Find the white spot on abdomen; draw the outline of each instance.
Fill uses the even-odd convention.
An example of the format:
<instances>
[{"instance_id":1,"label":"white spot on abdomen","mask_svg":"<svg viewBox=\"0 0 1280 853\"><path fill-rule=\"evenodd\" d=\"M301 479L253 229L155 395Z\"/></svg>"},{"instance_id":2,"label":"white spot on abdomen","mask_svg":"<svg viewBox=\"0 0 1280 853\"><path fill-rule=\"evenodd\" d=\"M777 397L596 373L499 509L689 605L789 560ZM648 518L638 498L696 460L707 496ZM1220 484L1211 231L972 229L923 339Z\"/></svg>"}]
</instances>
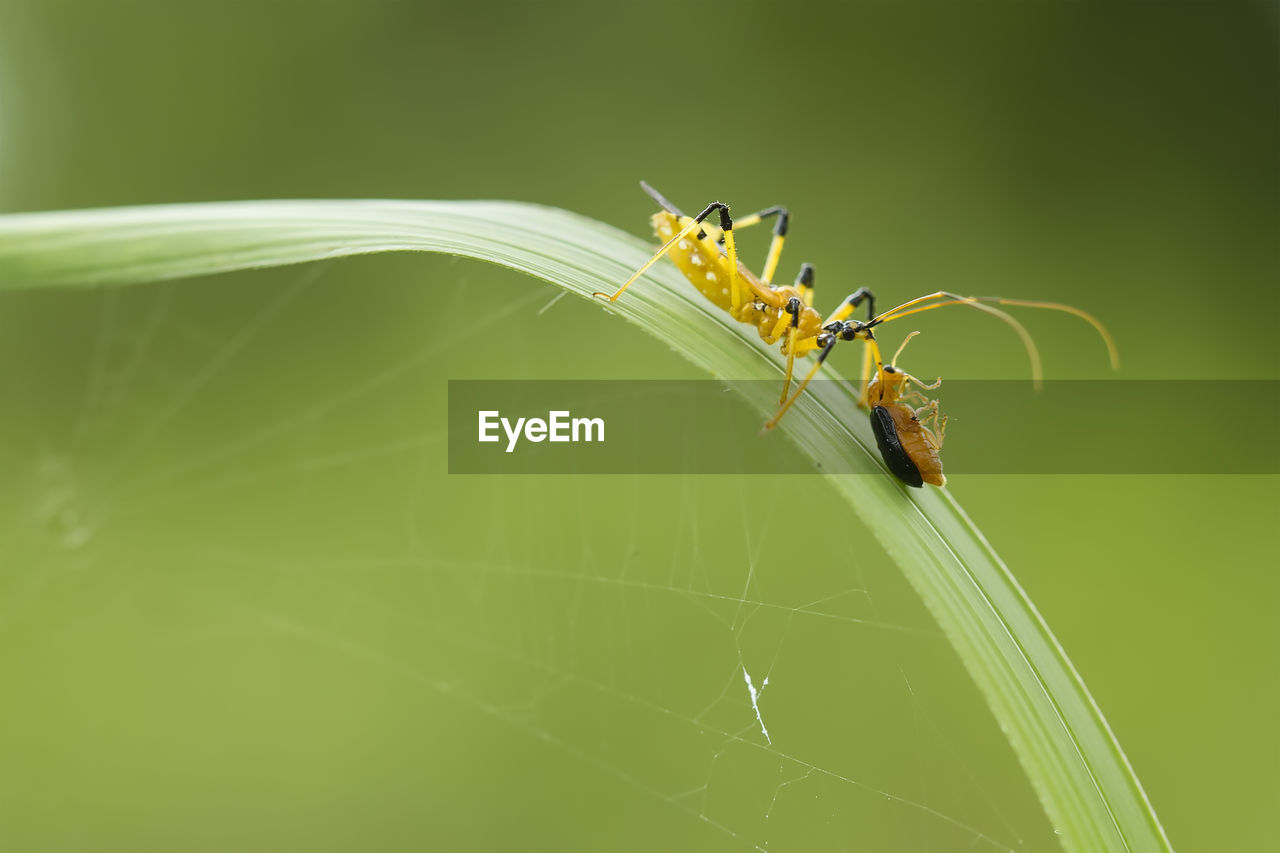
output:
<instances>
[{"instance_id":1,"label":"white spot on abdomen","mask_svg":"<svg viewBox=\"0 0 1280 853\"><path fill-rule=\"evenodd\" d=\"M690 263L695 266L700 266L704 264L704 261L701 255L696 253L690 254Z\"/></svg>"},{"instance_id":2,"label":"white spot on abdomen","mask_svg":"<svg viewBox=\"0 0 1280 853\"><path fill-rule=\"evenodd\" d=\"M691 246L690 240L683 239L678 242L678 247L682 250L689 250Z\"/></svg>"}]
</instances>

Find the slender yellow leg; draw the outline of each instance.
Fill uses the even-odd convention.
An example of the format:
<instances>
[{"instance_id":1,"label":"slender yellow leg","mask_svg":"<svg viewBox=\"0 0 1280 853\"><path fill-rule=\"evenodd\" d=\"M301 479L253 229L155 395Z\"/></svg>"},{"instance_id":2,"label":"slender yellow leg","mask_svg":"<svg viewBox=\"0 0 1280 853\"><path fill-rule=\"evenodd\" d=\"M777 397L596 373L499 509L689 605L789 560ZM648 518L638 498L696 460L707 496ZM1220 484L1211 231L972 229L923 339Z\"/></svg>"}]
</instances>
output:
<instances>
[{"instance_id":1,"label":"slender yellow leg","mask_svg":"<svg viewBox=\"0 0 1280 853\"><path fill-rule=\"evenodd\" d=\"M671 239L617 291L608 298L614 302L633 282L683 238L687 236L715 210L721 211L719 227L709 221L703 226L708 235L724 243L727 262L730 268L730 315L741 320L741 310L749 299L762 300L769 304L777 305L770 298L773 290L768 285L776 269L789 222L789 212L779 205L749 215L735 222L730 218L728 205L716 202L711 204ZM761 222L764 218L777 216L773 238L761 280L749 282L750 287L745 287L738 266L734 231ZM641 181L646 192L668 211L678 216L683 215L650 186ZM811 304L812 295L809 291L806 304ZM776 334L783 332L781 324ZM607 295L599 292L593 296Z\"/></svg>"},{"instance_id":2,"label":"slender yellow leg","mask_svg":"<svg viewBox=\"0 0 1280 853\"><path fill-rule=\"evenodd\" d=\"M880 356L880 347L875 338L866 338L866 346L862 351L862 393L858 398L858 405L865 409L871 409L871 377L873 373L878 377L884 366Z\"/></svg>"},{"instance_id":3,"label":"slender yellow leg","mask_svg":"<svg viewBox=\"0 0 1280 853\"><path fill-rule=\"evenodd\" d=\"M849 318L853 312L857 308L865 301L868 307L868 315L869 321L874 315L874 296L871 291L866 288L860 288L848 296L841 304L824 322L824 326L837 321L843 322Z\"/></svg>"},{"instance_id":4,"label":"slender yellow leg","mask_svg":"<svg viewBox=\"0 0 1280 853\"><path fill-rule=\"evenodd\" d=\"M732 222L728 220L728 209L726 206L722 211L722 222L727 222L724 226L724 237L727 260L730 272L730 280L731 302L730 314L735 320L739 320L741 308L743 303L738 268L735 239L732 229Z\"/></svg>"},{"instance_id":5,"label":"slender yellow leg","mask_svg":"<svg viewBox=\"0 0 1280 853\"><path fill-rule=\"evenodd\" d=\"M779 316L775 324L772 328L768 336L764 339L767 344L771 345L781 338L792 322L792 319L784 310Z\"/></svg>"},{"instance_id":6,"label":"slender yellow leg","mask_svg":"<svg viewBox=\"0 0 1280 853\"><path fill-rule=\"evenodd\" d=\"M812 264L803 263L793 286L798 290L804 305L811 308L813 306L815 289L815 272Z\"/></svg>"},{"instance_id":7,"label":"slender yellow leg","mask_svg":"<svg viewBox=\"0 0 1280 853\"><path fill-rule=\"evenodd\" d=\"M834 345L835 341L831 341L823 350L811 369L801 382L792 396L782 402L778 411L764 426L764 430L770 430L774 428L802 393L817 373L826 356Z\"/></svg>"},{"instance_id":8,"label":"slender yellow leg","mask_svg":"<svg viewBox=\"0 0 1280 853\"><path fill-rule=\"evenodd\" d=\"M592 297L607 296L609 302L614 302L645 272L664 256L676 243L685 238L700 224L697 220L693 220L670 239L617 290L611 295L605 292L593 292Z\"/></svg>"},{"instance_id":9,"label":"slender yellow leg","mask_svg":"<svg viewBox=\"0 0 1280 853\"><path fill-rule=\"evenodd\" d=\"M785 403L791 383L794 369L795 355L795 347L797 335L797 330L794 326L789 329L788 351L786 373L784 384L779 400L779 405Z\"/></svg>"},{"instance_id":10,"label":"slender yellow leg","mask_svg":"<svg viewBox=\"0 0 1280 853\"><path fill-rule=\"evenodd\" d=\"M714 211L720 210L721 226L725 230L726 243L731 270L731 280L734 298L733 316L737 319L740 302L736 258L731 230L733 225L728 212L728 206L719 202L713 202L687 224L669 240L617 290L611 295L604 292L593 292L593 297L607 296L609 302L614 302L646 271L669 252L671 248L699 227L703 220Z\"/></svg>"},{"instance_id":11,"label":"slender yellow leg","mask_svg":"<svg viewBox=\"0 0 1280 853\"><path fill-rule=\"evenodd\" d=\"M784 385L778 405L785 403L792 381L798 339L800 314L802 310L812 299L814 272L812 265L804 264L796 280L795 287L803 294L801 298L791 297L779 317L779 326L785 320L789 322L787 349L787 364Z\"/></svg>"},{"instance_id":12,"label":"slender yellow leg","mask_svg":"<svg viewBox=\"0 0 1280 853\"><path fill-rule=\"evenodd\" d=\"M757 224L767 217L776 216L775 226L772 239L761 277L761 283L770 284L776 272L786 235L788 231L790 213L785 207L776 206L754 213L750 214L735 221L735 227L739 229Z\"/></svg>"},{"instance_id":13,"label":"slender yellow leg","mask_svg":"<svg viewBox=\"0 0 1280 853\"><path fill-rule=\"evenodd\" d=\"M861 381L859 386L862 390L859 400L859 405L866 410L871 408L869 393L872 375L879 370L881 359L877 343L873 338L868 338L863 353L863 362L861 372Z\"/></svg>"},{"instance_id":14,"label":"slender yellow leg","mask_svg":"<svg viewBox=\"0 0 1280 853\"><path fill-rule=\"evenodd\" d=\"M798 334L798 321L800 310L800 304L794 298L788 302L787 310L791 317L791 324L788 331L787 362L784 384L779 401L780 406L785 403L790 387L793 375Z\"/></svg>"},{"instance_id":15,"label":"slender yellow leg","mask_svg":"<svg viewBox=\"0 0 1280 853\"><path fill-rule=\"evenodd\" d=\"M792 406L814 378L835 345L841 338L837 336L833 336L832 340L824 346L814 364L791 396L782 402L779 409L775 414L764 426L765 431L772 430ZM879 363L879 352L873 338L868 338L866 342L873 349L876 362Z\"/></svg>"}]
</instances>

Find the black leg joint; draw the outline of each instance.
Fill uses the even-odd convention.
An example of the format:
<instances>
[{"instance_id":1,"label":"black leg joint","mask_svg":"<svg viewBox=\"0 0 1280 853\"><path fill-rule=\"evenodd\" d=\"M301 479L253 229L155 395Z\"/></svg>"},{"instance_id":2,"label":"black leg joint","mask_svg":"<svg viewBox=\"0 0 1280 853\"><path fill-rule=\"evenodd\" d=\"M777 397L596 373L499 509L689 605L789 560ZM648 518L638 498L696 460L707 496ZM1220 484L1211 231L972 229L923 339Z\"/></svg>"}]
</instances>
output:
<instances>
[{"instance_id":1,"label":"black leg joint","mask_svg":"<svg viewBox=\"0 0 1280 853\"><path fill-rule=\"evenodd\" d=\"M785 237L788 232L790 212L785 208L780 206L774 206L749 215L748 218L757 217L760 219L765 219L772 216L776 217L773 235L780 237Z\"/></svg>"},{"instance_id":2,"label":"black leg joint","mask_svg":"<svg viewBox=\"0 0 1280 853\"><path fill-rule=\"evenodd\" d=\"M803 264L795 282L795 287L807 287L811 288L814 286L815 272L812 264Z\"/></svg>"},{"instance_id":3,"label":"black leg joint","mask_svg":"<svg viewBox=\"0 0 1280 853\"><path fill-rule=\"evenodd\" d=\"M860 288L848 297L847 302L851 307L856 309L862 302L866 302L868 311L867 315L868 321L872 320L875 316L874 305L874 296L868 288Z\"/></svg>"},{"instance_id":4,"label":"black leg joint","mask_svg":"<svg viewBox=\"0 0 1280 853\"><path fill-rule=\"evenodd\" d=\"M732 223L728 216L728 205L721 202L712 202L695 217L694 221L700 223L706 219L713 211L720 211L721 221L721 226L726 230L732 227Z\"/></svg>"},{"instance_id":5,"label":"black leg joint","mask_svg":"<svg viewBox=\"0 0 1280 853\"><path fill-rule=\"evenodd\" d=\"M772 209L767 213L776 213L777 217L774 229L774 235L780 237L784 237L788 234L790 216L789 211L785 208L778 207Z\"/></svg>"},{"instance_id":6,"label":"black leg joint","mask_svg":"<svg viewBox=\"0 0 1280 853\"><path fill-rule=\"evenodd\" d=\"M800 299L794 296L789 299L784 308L785 312L791 315L791 321L790 325L793 327L798 327L802 304Z\"/></svg>"},{"instance_id":7,"label":"black leg joint","mask_svg":"<svg viewBox=\"0 0 1280 853\"><path fill-rule=\"evenodd\" d=\"M712 212L718 210L720 213L720 226L723 232L729 232L732 228L732 220L729 214L729 205L719 202L713 202L694 218L694 222L699 223L703 222ZM700 230L698 234L698 239L703 239L706 235L705 231ZM723 234L720 240L723 241Z\"/></svg>"}]
</instances>

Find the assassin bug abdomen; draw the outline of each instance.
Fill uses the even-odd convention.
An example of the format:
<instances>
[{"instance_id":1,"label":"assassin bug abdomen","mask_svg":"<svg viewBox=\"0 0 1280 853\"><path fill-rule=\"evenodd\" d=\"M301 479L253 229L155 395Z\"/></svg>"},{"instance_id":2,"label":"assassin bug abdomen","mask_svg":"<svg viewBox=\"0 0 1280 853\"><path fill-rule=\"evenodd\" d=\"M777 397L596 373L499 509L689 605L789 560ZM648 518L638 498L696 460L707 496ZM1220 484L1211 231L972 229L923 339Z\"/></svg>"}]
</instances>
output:
<instances>
[{"instance_id":1,"label":"assassin bug abdomen","mask_svg":"<svg viewBox=\"0 0 1280 853\"><path fill-rule=\"evenodd\" d=\"M806 267L794 286L768 285L739 262L736 271L739 290L739 305L735 307L733 297L734 276L726 253L721 250L718 237L724 230L706 225L700 232L685 235L668 251L671 259L690 282L710 301L742 322L756 327L762 339L770 346L782 338L782 353L789 354L791 315L788 310L789 303L797 309L796 338L798 351L807 352L815 348L823 317L806 302L812 299L812 267ZM663 209L651 217L654 232L665 242L687 227L692 220Z\"/></svg>"}]
</instances>

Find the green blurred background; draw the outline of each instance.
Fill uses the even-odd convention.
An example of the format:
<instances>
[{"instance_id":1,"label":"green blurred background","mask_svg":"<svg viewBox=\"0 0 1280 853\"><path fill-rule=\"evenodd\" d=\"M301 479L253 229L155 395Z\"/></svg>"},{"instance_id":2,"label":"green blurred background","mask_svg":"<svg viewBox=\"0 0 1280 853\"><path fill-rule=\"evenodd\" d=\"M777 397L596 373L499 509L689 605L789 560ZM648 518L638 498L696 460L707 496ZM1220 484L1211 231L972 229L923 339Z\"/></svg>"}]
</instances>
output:
<instances>
[{"instance_id":1,"label":"green blurred background","mask_svg":"<svg viewBox=\"0 0 1280 853\"><path fill-rule=\"evenodd\" d=\"M715 477L465 478L445 474L444 407L447 378L697 378L668 348L592 306L505 270L439 257L386 256L116 290L6 294L0 314L0 848L15 850L789 849L1054 850L1054 834L1008 746L935 625L870 536L821 480ZM938 288L1073 302L1102 316L1120 342L1126 379L1280 378L1276 7L1260 3L673 4L346 2L0 2L0 207L4 212L159 202L282 197L509 198L567 207L643 235L651 203L636 188L644 177L688 209L722 198L741 212L783 202L795 212L782 272L814 262L822 306L865 284L887 304ZM1043 611L1108 718L1178 849L1261 850L1273 844L1278 772L1275 477L964 477L949 485ZM909 362L916 373L960 378L1024 377L1017 339L983 319L945 312L921 318ZM1206 437L1187 453L1274 453L1275 424L1250 422L1248 398L1187 400ZM1028 316L1052 377L1106 378L1105 353L1070 317ZM1115 413L1117 442L1157 429L1138 407ZM761 683L766 744L742 677ZM743 232L744 251L763 256L768 234ZM953 424L951 442L982 441Z\"/></svg>"}]
</instances>

